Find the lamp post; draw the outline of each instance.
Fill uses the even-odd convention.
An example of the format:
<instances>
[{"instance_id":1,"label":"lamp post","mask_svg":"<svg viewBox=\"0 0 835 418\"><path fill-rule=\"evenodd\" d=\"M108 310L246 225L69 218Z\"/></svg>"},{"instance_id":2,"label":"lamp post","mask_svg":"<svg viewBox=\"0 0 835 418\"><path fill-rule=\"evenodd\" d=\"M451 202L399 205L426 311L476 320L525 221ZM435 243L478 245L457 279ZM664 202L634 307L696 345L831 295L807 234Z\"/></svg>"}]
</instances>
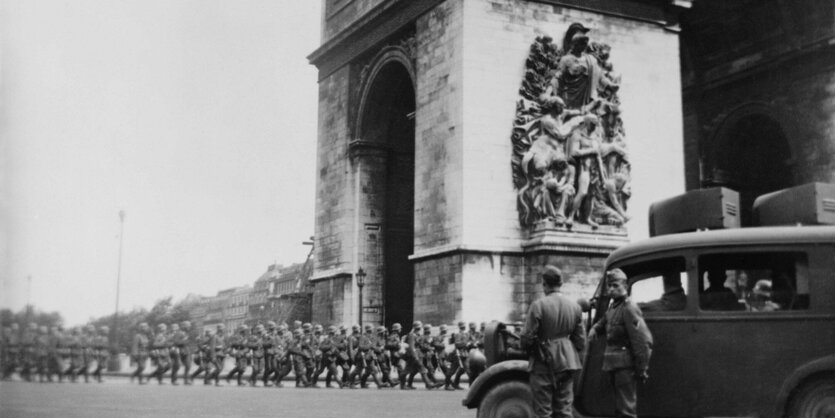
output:
<instances>
[{"instance_id":1,"label":"lamp post","mask_svg":"<svg viewBox=\"0 0 835 418\"><path fill-rule=\"evenodd\" d=\"M122 263L122 254L123 234L124 222L126 214L124 210L120 210L119 213L120 223L119 246L117 273L116 294L115 309L113 317L113 325L112 334L110 338L111 347L115 347L118 352L118 329L118 316L120 293L121 267ZM118 355L113 355L107 369L111 371L119 371Z\"/></svg>"},{"instance_id":2,"label":"lamp post","mask_svg":"<svg viewBox=\"0 0 835 418\"><path fill-rule=\"evenodd\" d=\"M366 275L365 271L360 267L356 274L356 280L359 291L359 325L362 330L363 324L363 301L362 292Z\"/></svg>"}]
</instances>

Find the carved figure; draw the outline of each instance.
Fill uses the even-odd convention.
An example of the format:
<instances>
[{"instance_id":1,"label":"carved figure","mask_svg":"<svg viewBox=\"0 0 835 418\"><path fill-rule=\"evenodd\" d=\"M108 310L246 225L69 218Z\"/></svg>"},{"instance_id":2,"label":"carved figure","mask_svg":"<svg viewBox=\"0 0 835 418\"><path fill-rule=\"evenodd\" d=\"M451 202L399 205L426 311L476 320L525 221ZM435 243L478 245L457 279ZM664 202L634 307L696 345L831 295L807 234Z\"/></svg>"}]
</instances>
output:
<instances>
[{"instance_id":1,"label":"carved figure","mask_svg":"<svg viewBox=\"0 0 835 418\"><path fill-rule=\"evenodd\" d=\"M611 47L604 43L590 42L588 35L589 29L578 23L570 25L563 40L563 49L558 48L549 37L538 37L532 45L526 64L527 69L521 87L512 137L513 153L511 160L520 222L523 226L531 226L540 221L550 219L557 225L572 226L574 221L594 227L600 224L621 226L630 219L626 213L627 201L631 194L629 180L630 166L618 95L621 77L613 72L613 66L609 59Z\"/></svg>"}]
</instances>

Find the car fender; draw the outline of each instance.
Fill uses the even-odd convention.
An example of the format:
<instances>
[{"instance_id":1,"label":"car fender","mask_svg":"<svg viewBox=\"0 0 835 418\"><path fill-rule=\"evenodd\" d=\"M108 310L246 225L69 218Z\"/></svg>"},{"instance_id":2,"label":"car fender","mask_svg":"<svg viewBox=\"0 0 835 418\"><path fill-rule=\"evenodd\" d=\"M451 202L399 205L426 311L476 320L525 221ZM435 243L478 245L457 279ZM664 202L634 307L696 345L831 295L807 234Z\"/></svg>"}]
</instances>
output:
<instances>
[{"instance_id":1,"label":"car fender","mask_svg":"<svg viewBox=\"0 0 835 418\"><path fill-rule=\"evenodd\" d=\"M784 411L791 394L805 379L815 374L823 372L835 372L835 355L829 355L807 363L797 369L783 382L775 402L774 409L776 416L780 416Z\"/></svg>"},{"instance_id":2,"label":"car fender","mask_svg":"<svg viewBox=\"0 0 835 418\"><path fill-rule=\"evenodd\" d=\"M493 365L480 374L476 380L471 384L466 396L462 401L463 405L470 409L478 407L484 395L488 391L499 381L514 380L528 381L529 373L528 369L529 363L527 360L506 360Z\"/></svg>"}]
</instances>

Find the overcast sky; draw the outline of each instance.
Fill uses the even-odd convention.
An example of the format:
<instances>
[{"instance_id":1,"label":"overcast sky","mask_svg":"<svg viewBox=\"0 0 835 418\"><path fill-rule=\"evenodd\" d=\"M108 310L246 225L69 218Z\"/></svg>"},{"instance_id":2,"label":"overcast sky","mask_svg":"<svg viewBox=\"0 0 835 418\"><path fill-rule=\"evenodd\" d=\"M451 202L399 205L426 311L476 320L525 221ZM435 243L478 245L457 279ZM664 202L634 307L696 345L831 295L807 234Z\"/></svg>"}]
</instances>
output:
<instances>
[{"instance_id":1,"label":"overcast sky","mask_svg":"<svg viewBox=\"0 0 835 418\"><path fill-rule=\"evenodd\" d=\"M179 299L190 293L212 295L221 289L253 283L273 261L285 265L304 260L310 248L301 244L313 233L317 107L316 68L307 63L306 56L318 47L320 38L320 0L2 0L2 38L0 130L0 180L3 247L0 306L19 310L29 301L41 310L60 311L70 326L114 311L119 247L119 210L125 211L120 308L151 307L156 300L171 295Z\"/></svg>"}]
</instances>

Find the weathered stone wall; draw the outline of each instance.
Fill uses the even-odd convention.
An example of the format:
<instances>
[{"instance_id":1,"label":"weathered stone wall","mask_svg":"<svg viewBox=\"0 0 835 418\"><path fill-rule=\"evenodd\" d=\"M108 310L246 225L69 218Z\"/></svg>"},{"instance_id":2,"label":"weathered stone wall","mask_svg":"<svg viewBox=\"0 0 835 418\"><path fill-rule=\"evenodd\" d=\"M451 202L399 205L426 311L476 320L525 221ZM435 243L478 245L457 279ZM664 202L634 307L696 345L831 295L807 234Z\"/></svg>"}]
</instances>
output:
<instances>
[{"instance_id":1,"label":"weathered stone wall","mask_svg":"<svg viewBox=\"0 0 835 418\"><path fill-rule=\"evenodd\" d=\"M322 44L343 30L362 16L385 0L326 0L324 14L325 18L325 22L322 33Z\"/></svg>"},{"instance_id":2,"label":"weathered stone wall","mask_svg":"<svg viewBox=\"0 0 835 418\"><path fill-rule=\"evenodd\" d=\"M351 303L345 301L350 301L351 283L351 277L339 277L326 280L321 280L313 283L314 288L313 295L311 321L322 324L339 324L350 323L353 318L346 318L345 313L345 303Z\"/></svg>"},{"instance_id":3,"label":"weathered stone wall","mask_svg":"<svg viewBox=\"0 0 835 418\"><path fill-rule=\"evenodd\" d=\"M462 256L458 254L450 254L442 256L425 259L415 263L415 286L414 319L433 324L453 323L466 318L461 318L462 296Z\"/></svg>"},{"instance_id":4,"label":"weathered stone wall","mask_svg":"<svg viewBox=\"0 0 835 418\"><path fill-rule=\"evenodd\" d=\"M415 177L415 253L437 247L460 243L462 230L463 169L462 162L462 98L464 93L461 88L462 34L462 0L452 0L444 2L417 20L416 108Z\"/></svg>"}]
</instances>

